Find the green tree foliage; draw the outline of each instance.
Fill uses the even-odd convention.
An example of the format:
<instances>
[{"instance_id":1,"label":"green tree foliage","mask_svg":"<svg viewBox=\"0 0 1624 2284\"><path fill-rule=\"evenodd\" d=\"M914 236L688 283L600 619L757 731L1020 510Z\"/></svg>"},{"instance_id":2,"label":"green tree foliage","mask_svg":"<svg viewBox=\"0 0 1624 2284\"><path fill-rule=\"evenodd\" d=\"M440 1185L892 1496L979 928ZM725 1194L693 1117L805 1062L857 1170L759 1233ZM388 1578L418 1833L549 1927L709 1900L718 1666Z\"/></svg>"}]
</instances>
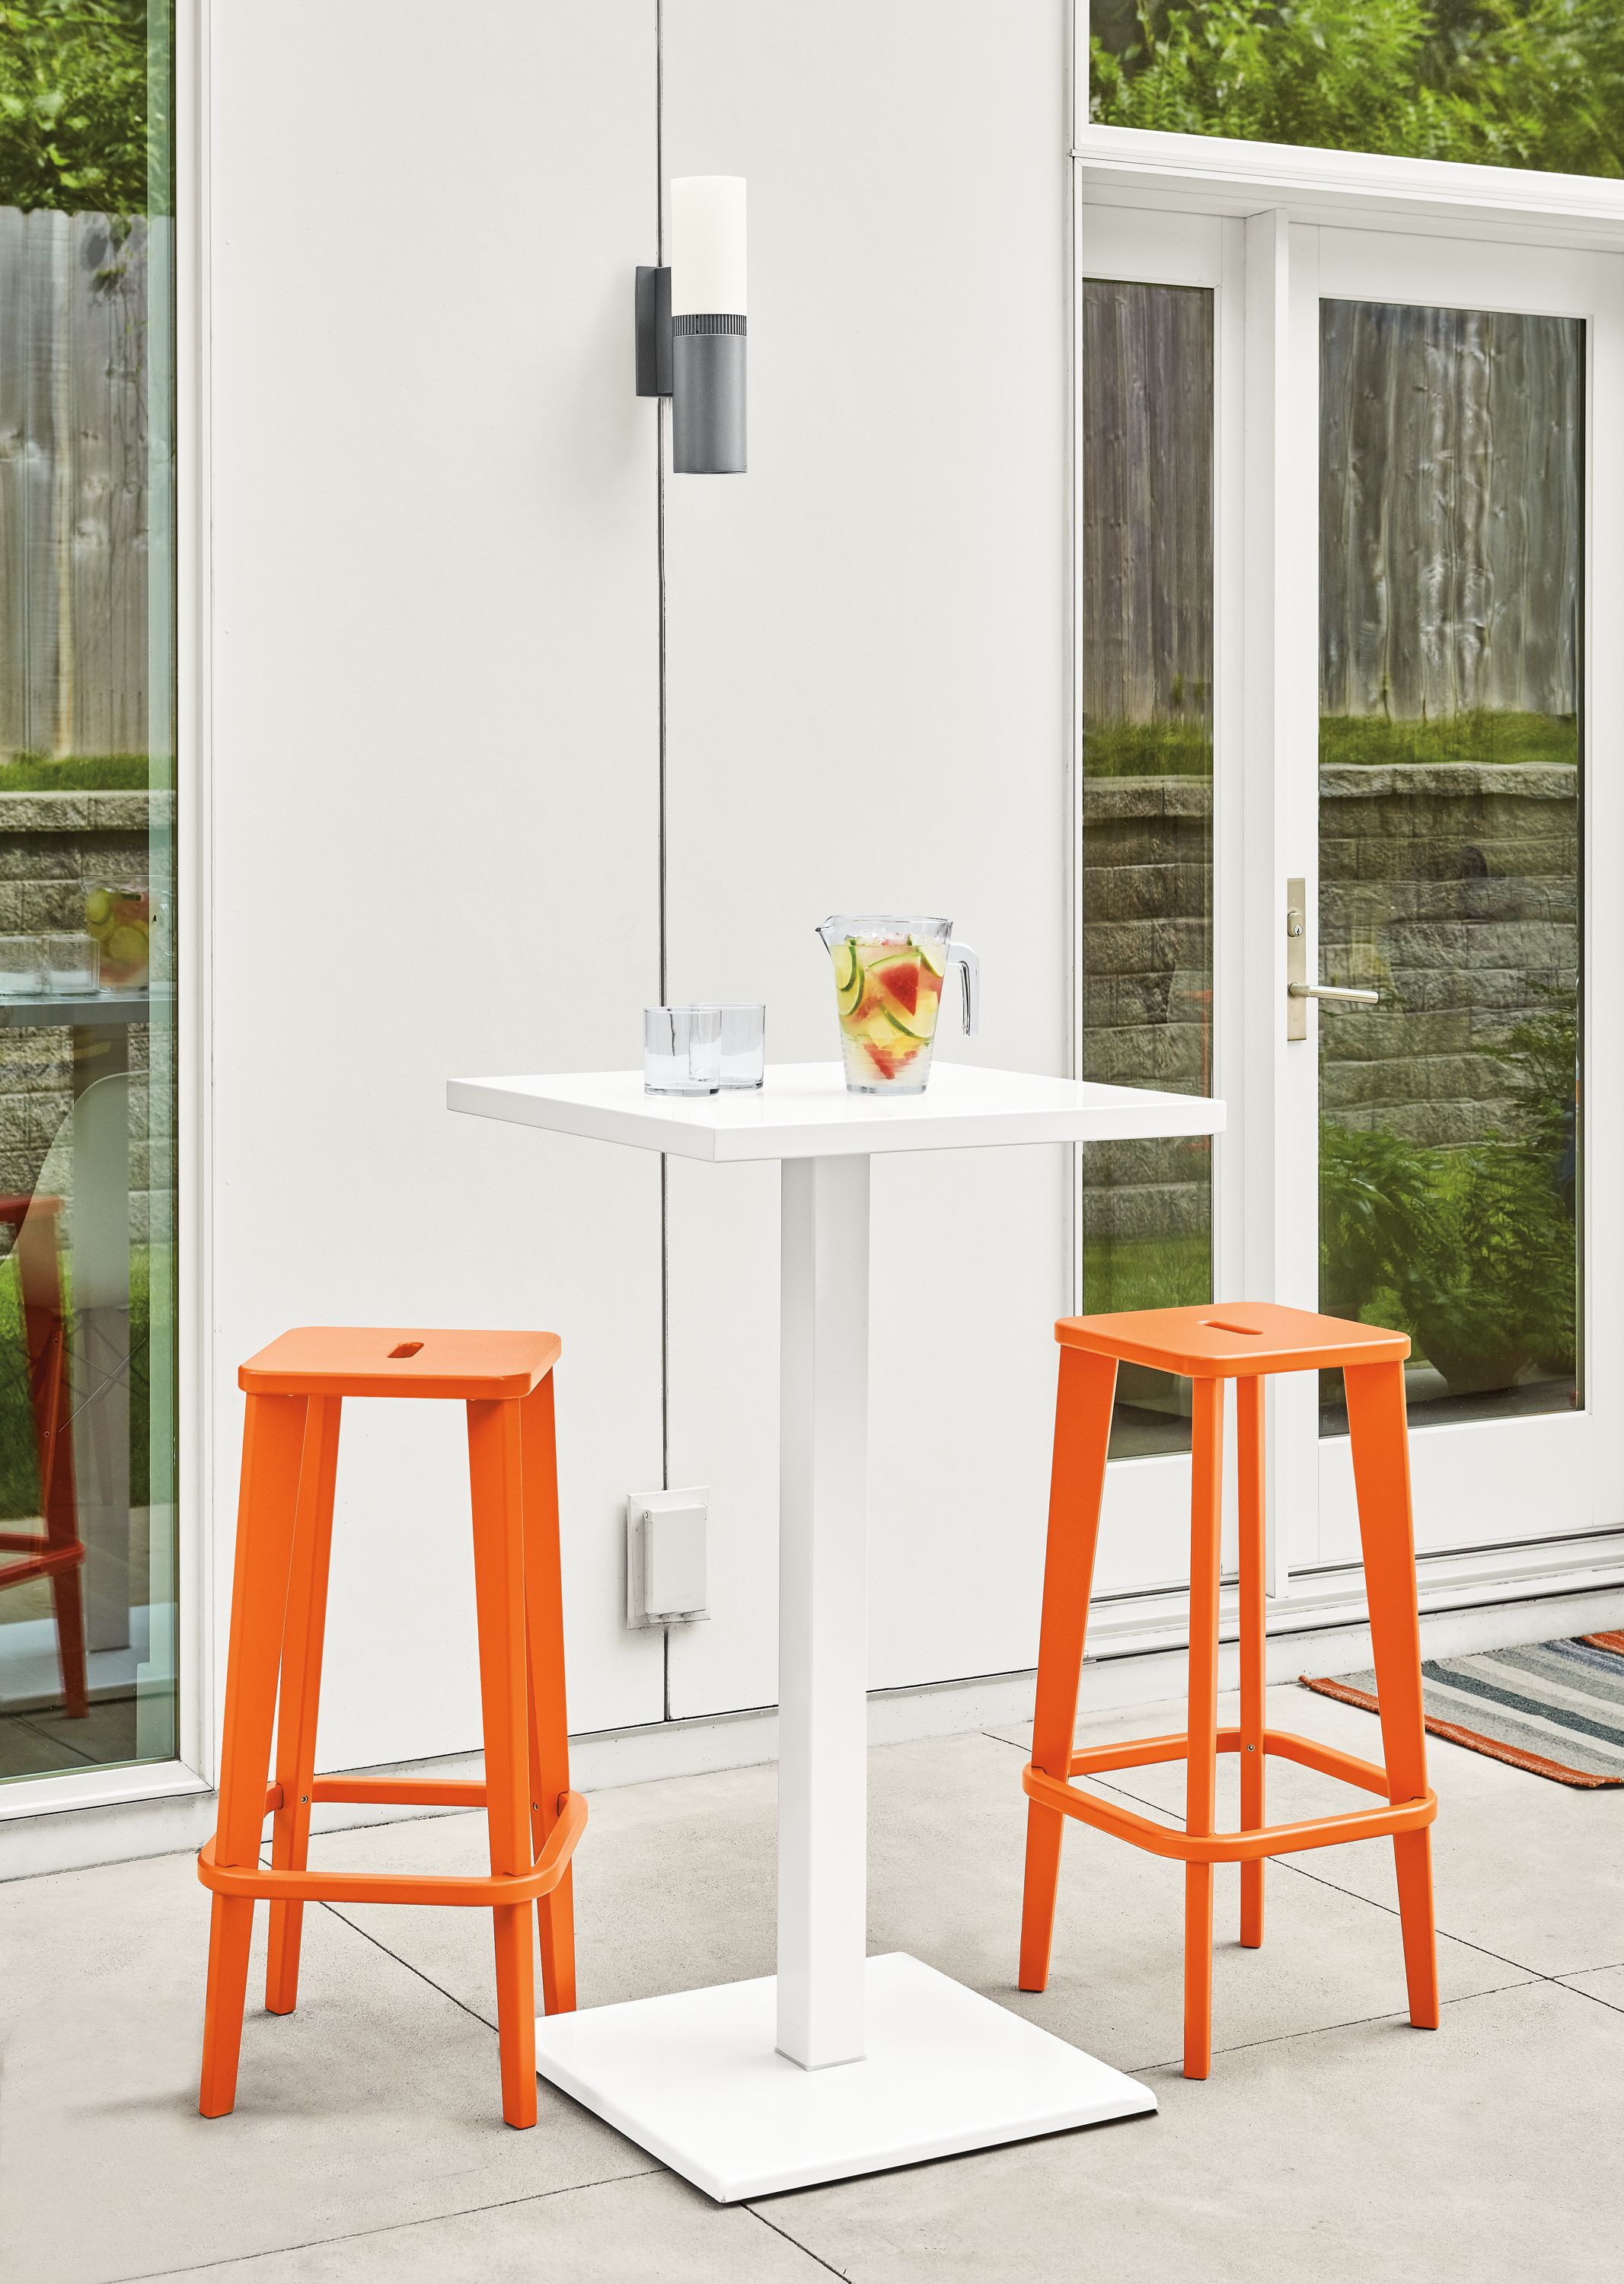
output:
<instances>
[{"instance_id":1,"label":"green tree foliage","mask_svg":"<svg viewBox=\"0 0 1624 2284\"><path fill-rule=\"evenodd\" d=\"M1624 6L1620 0L1137 0L1137 36L1091 41L1091 116L1105 124L1613 177L1624 176Z\"/></svg>"},{"instance_id":2,"label":"green tree foliage","mask_svg":"<svg viewBox=\"0 0 1624 2284\"><path fill-rule=\"evenodd\" d=\"M168 185L157 177L149 182L149 153L160 159L168 145L168 119L149 118L149 29L167 54L168 0L0 0L0 206L129 214L168 210Z\"/></svg>"}]
</instances>

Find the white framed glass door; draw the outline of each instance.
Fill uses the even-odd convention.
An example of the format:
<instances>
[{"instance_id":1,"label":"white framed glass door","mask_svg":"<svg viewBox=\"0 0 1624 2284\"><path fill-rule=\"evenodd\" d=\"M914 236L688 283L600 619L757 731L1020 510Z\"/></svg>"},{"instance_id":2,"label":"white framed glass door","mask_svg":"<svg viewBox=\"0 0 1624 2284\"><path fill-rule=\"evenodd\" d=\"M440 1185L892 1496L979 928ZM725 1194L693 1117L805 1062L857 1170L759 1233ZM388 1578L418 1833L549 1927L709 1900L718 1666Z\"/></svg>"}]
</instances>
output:
<instances>
[{"instance_id":1,"label":"white framed glass door","mask_svg":"<svg viewBox=\"0 0 1624 2284\"><path fill-rule=\"evenodd\" d=\"M1418 1550L1495 1563L1624 1521L1624 1437L1607 1399L1619 1364L1604 1296L1624 1253L1624 1222L1596 1143L1615 1127L1620 1077L1607 995L1624 946L1605 853L1624 842L1619 762L1624 680L1609 633L1624 602L1616 504L1624 489L1624 257L1450 233L1446 221L1372 229L1179 209L1173 193L1159 208L1084 205L1079 301L1080 1047L1083 1075L1221 1092L1230 1126L1200 1165L1154 1151L1085 1154L1078 1184L1080 1304L1089 1310L1246 1296L1402 1324L1416 1341L1409 1386ZM1279 1382L1270 1416L1271 1592L1325 1600L1359 1557L1340 1388ZM1184 1577L1188 1468L1184 1391L1145 1378L1121 1391L1098 1588L1105 1597L1168 1592ZM1378 997L1289 1001L1289 951L1308 983Z\"/></svg>"},{"instance_id":2,"label":"white framed glass door","mask_svg":"<svg viewBox=\"0 0 1624 2284\"><path fill-rule=\"evenodd\" d=\"M1377 993L1376 1001L1312 1001L1277 1066L1289 1159L1316 1179L1297 1185L1281 1264L1291 1298L1331 1312L1402 1325L1416 1344L1409 1375L1417 1545L1424 1553L1510 1547L1616 1523L1622 1485L1608 1392L1619 1361L1598 1294L1619 1263L1620 1223L1593 1137L1609 1130L1618 1090L1617 1051L1597 981L1617 972L1616 899L1588 894L1587 871L1624 830L1615 792L1622 691L1609 637L1621 600L1616 408L1624 403L1624 263L1618 256L1390 231L1294 226L1291 231L1285 436L1295 510L1280 538L1284 575L1314 612L1298 611L1276 791L1287 878L1304 880L1301 950L1309 984ZM1317 1527L1290 1548L1294 1568L1354 1563L1358 1539L1339 1386L1299 1395L1280 1432L1317 1451L1284 1472L1317 1488Z\"/></svg>"}]
</instances>

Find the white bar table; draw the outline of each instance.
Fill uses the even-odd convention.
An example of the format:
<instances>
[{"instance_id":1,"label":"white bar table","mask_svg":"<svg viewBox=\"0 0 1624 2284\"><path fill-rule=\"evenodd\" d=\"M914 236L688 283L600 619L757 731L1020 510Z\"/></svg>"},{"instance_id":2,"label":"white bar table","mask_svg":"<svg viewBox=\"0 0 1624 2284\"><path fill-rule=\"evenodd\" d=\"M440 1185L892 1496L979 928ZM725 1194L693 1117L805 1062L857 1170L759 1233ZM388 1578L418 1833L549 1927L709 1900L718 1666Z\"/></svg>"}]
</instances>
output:
<instances>
[{"instance_id":1,"label":"white bar table","mask_svg":"<svg viewBox=\"0 0 1624 2284\"><path fill-rule=\"evenodd\" d=\"M1223 1105L1206 1099L938 1063L923 1096L848 1094L839 1063L771 1066L761 1090L696 1098L646 1095L638 1071L450 1082L452 1110L715 1162L782 1162L779 1814L777 1976L542 2018L537 2026L538 2071L721 2202L806 2186L1155 2109L1154 2095L1134 2081L904 1953L866 1958L867 1396L871 1157L903 1151L1213 1134L1224 1125Z\"/></svg>"}]
</instances>

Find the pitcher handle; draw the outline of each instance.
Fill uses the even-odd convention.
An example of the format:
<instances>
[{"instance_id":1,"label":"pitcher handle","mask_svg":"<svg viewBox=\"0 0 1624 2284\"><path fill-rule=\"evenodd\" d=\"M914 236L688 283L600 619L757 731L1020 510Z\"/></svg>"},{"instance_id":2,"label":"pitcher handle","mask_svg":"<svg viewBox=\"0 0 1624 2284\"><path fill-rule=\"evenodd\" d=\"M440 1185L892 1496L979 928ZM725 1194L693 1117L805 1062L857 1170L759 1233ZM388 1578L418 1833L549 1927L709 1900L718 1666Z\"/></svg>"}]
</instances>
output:
<instances>
[{"instance_id":1,"label":"pitcher handle","mask_svg":"<svg viewBox=\"0 0 1624 2284\"><path fill-rule=\"evenodd\" d=\"M979 1029L980 1010L980 966L978 955L970 945L955 937L949 949L949 959L958 966L962 991L963 1030L965 1036L974 1036Z\"/></svg>"}]
</instances>

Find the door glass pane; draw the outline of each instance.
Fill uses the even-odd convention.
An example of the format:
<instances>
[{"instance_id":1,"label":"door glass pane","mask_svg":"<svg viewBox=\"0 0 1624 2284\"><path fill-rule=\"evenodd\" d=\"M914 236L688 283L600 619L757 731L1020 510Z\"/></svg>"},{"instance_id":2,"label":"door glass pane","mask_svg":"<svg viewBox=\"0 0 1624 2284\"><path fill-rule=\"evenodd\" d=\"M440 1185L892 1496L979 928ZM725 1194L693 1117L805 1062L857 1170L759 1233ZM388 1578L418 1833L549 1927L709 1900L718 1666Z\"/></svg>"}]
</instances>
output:
<instances>
[{"instance_id":1,"label":"door glass pane","mask_svg":"<svg viewBox=\"0 0 1624 2284\"><path fill-rule=\"evenodd\" d=\"M168 172L171 74L167 0L151 5L16 11L4 35L20 95L0 150L0 1780L172 1756L176 1749L173 230ZM50 132L35 119L38 89L51 91Z\"/></svg>"},{"instance_id":2,"label":"door glass pane","mask_svg":"<svg viewBox=\"0 0 1624 2284\"><path fill-rule=\"evenodd\" d=\"M1578 1295L1582 1196L1579 1122L1583 324L1547 317L1328 300L1322 306L1320 936L1322 980L1378 989L1378 1009L1320 1004L1322 1306L1332 1313L1402 1326L1415 1341L1409 1395L1417 1420L1473 1419L1565 1409L1579 1400ZM1342 1429L1340 1375L1326 1375L1324 1428Z\"/></svg>"},{"instance_id":3,"label":"door glass pane","mask_svg":"<svg viewBox=\"0 0 1624 2284\"><path fill-rule=\"evenodd\" d=\"M1083 1074L1087 1078L1205 1094L1212 1084L1213 609L1214 303L1209 290L1090 280L1085 286L1083 490ZM1090 1313L1205 1302L1211 1298L1211 1142L1197 1138L1089 1145L1083 1151L1084 1308ZM1137 1367L1122 1369L1111 1449L1114 1457L1189 1448L1190 1384Z\"/></svg>"}]
</instances>

